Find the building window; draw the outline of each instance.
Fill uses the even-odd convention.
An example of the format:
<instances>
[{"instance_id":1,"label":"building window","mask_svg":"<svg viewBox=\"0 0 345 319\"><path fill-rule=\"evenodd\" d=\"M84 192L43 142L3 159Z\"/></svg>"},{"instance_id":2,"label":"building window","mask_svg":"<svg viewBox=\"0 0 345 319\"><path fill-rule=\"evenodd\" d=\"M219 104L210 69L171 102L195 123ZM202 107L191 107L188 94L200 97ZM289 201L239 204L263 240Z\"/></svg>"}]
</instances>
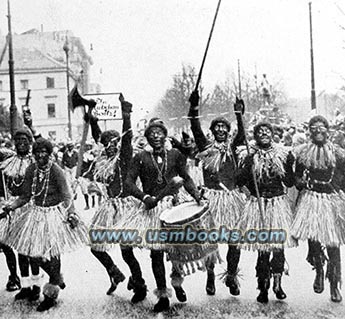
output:
<instances>
[{"instance_id":1,"label":"building window","mask_svg":"<svg viewBox=\"0 0 345 319\"><path fill-rule=\"evenodd\" d=\"M20 85L22 90L28 89L29 88L28 83L29 83L28 80L20 80Z\"/></svg>"},{"instance_id":2,"label":"building window","mask_svg":"<svg viewBox=\"0 0 345 319\"><path fill-rule=\"evenodd\" d=\"M53 88L55 87L55 83L54 78L48 77L46 79L47 88Z\"/></svg>"},{"instance_id":3,"label":"building window","mask_svg":"<svg viewBox=\"0 0 345 319\"><path fill-rule=\"evenodd\" d=\"M3 90L2 85L2 81L0 81L0 91L2 91Z\"/></svg>"},{"instance_id":4,"label":"building window","mask_svg":"<svg viewBox=\"0 0 345 319\"><path fill-rule=\"evenodd\" d=\"M48 106L48 118L55 118L56 116L55 108L55 104L54 103L50 103L46 106Z\"/></svg>"}]
</instances>

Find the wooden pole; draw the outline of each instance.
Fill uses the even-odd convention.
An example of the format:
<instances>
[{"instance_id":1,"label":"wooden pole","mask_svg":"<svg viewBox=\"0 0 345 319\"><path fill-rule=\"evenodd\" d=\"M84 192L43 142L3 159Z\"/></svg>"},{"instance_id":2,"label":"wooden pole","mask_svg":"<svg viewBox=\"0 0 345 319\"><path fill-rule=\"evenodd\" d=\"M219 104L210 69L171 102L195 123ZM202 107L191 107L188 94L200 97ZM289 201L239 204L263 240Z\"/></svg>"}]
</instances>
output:
<instances>
[{"instance_id":1,"label":"wooden pole","mask_svg":"<svg viewBox=\"0 0 345 319\"><path fill-rule=\"evenodd\" d=\"M8 34L7 38L9 53L9 64L10 98L11 101L10 106L10 123L11 135L14 136L14 134L18 127L18 117L16 104L15 97L15 87L14 70L13 49L12 35L11 24L10 1L10 0L7 1L8 7Z\"/></svg>"},{"instance_id":2,"label":"wooden pole","mask_svg":"<svg viewBox=\"0 0 345 319\"><path fill-rule=\"evenodd\" d=\"M310 48L311 68L311 110L316 109L316 101L315 86L314 67L313 45L312 23L312 13L311 2L309 2L309 12L310 32Z\"/></svg>"},{"instance_id":3,"label":"wooden pole","mask_svg":"<svg viewBox=\"0 0 345 319\"><path fill-rule=\"evenodd\" d=\"M207 44L203 58L199 73L195 87L195 91L198 90L199 82L200 84L203 69L207 54L212 36L215 24L219 9L221 1L222 0L219 0L218 3L213 21Z\"/></svg>"}]
</instances>

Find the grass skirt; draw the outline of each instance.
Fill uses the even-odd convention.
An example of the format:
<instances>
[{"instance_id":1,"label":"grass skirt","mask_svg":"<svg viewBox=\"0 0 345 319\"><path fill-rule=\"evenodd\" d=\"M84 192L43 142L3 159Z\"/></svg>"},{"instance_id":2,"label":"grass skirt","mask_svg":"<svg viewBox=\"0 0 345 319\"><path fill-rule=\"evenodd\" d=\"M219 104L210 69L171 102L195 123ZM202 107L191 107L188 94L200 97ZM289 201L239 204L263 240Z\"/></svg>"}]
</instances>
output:
<instances>
[{"instance_id":1,"label":"grass skirt","mask_svg":"<svg viewBox=\"0 0 345 319\"><path fill-rule=\"evenodd\" d=\"M48 259L76 249L85 246L88 242L87 228L82 222L73 230L66 221L67 217L67 213L62 204L48 207L42 207L30 204L27 210L16 217L15 227L11 227L7 242L7 244L15 249L21 254L32 257L40 257Z\"/></svg>"},{"instance_id":2,"label":"grass skirt","mask_svg":"<svg viewBox=\"0 0 345 319\"><path fill-rule=\"evenodd\" d=\"M283 248L296 246L296 242L290 237L290 229L292 222L292 213L288 197L284 195L271 198L261 198L261 203L263 211L263 217L259 210L257 198L251 195L245 206L245 207L236 228L239 229L244 237L244 241L239 245L242 249L253 250L253 251L257 250L272 251L276 249L283 249ZM283 243L274 243L269 241L269 239L265 240L265 236L262 237L259 235L262 230L265 234L267 229L269 236L274 235L274 233L269 230L282 230L286 231L286 241ZM255 233L257 239L262 238L262 241L258 240L246 241L246 232L251 230L259 231L259 233Z\"/></svg>"},{"instance_id":3,"label":"grass skirt","mask_svg":"<svg viewBox=\"0 0 345 319\"><path fill-rule=\"evenodd\" d=\"M211 213L216 228L223 226L230 228L235 227L243 211L245 203L245 195L241 193L237 188L231 191L223 190L217 190L205 188L205 192L204 196L209 200L209 209Z\"/></svg>"},{"instance_id":4,"label":"grass skirt","mask_svg":"<svg viewBox=\"0 0 345 319\"><path fill-rule=\"evenodd\" d=\"M136 247L152 249L164 249L164 245L157 243L150 243L146 242L145 238L147 229L160 229L161 227L160 214L165 210L173 206L173 196L166 196L160 201L159 201L157 206L150 210L146 210L143 202L133 197L130 197L133 202L133 208L130 213L123 217L119 223L117 228L124 229L138 230L138 236L142 237L142 242L135 244Z\"/></svg>"},{"instance_id":5,"label":"grass skirt","mask_svg":"<svg viewBox=\"0 0 345 319\"><path fill-rule=\"evenodd\" d=\"M0 243L2 243L6 245L8 245L8 237L11 231L11 228L16 227L16 220L21 214L25 213L28 208L28 205L25 205L15 210L17 211L13 212L10 212L8 216L6 218L0 219ZM2 207L7 203L12 201L17 197L12 197L10 200L1 202L0 205L0 211L2 211Z\"/></svg>"},{"instance_id":6,"label":"grass skirt","mask_svg":"<svg viewBox=\"0 0 345 319\"><path fill-rule=\"evenodd\" d=\"M333 193L329 194L325 193L319 193L309 190L305 190L301 192L296 205L296 215L291 230L291 235L298 240L303 240L311 239L317 241L326 246L338 246L345 243L345 229L343 219L344 210L345 208L344 201L338 193Z\"/></svg>"},{"instance_id":7,"label":"grass skirt","mask_svg":"<svg viewBox=\"0 0 345 319\"><path fill-rule=\"evenodd\" d=\"M105 229L109 230L114 229L120 229L119 225L120 219L125 219L132 214L132 212L136 207L137 203L133 197L128 197L124 198L109 198L104 201L93 217L90 224L90 229ZM92 249L99 251L106 251L114 247L114 244L105 243L103 244L96 244L92 245Z\"/></svg>"}]
</instances>

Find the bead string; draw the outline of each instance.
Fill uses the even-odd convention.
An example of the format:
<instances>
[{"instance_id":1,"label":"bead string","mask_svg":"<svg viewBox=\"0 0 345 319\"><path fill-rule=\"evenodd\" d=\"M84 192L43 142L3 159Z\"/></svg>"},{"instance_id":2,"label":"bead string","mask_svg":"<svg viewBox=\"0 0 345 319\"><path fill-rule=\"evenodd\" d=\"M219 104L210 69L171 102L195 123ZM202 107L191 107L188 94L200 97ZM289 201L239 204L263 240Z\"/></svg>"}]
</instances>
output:
<instances>
[{"instance_id":1,"label":"bead string","mask_svg":"<svg viewBox=\"0 0 345 319\"><path fill-rule=\"evenodd\" d=\"M152 162L158 173L157 182L158 184L162 184L163 182L163 178L167 170L168 165L167 164L167 151L168 150L164 149L164 154L165 156L163 164L161 168L159 168L159 166L153 155L153 152L150 152L151 157L152 161Z\"/></svg>"},{"instance_id":2,"label":"bead string","mask_svg":"<svg viewBox=\"0 0 345 319\"><path fill-rule=\"evenodd\" d=\"M36 163L32 187L32 197L36 198L41 195L44 190L44 195L43 199L42 206L45 206L46 199L48 191L50 178L50 170L52 166L52 162L50 161L47 168L44 170L39 169ZM37 186L37 180L39 173L43 174L43 179L42 177L43 182L41 190L37 193L36 194Z\"/></svg>"}]
</instances>

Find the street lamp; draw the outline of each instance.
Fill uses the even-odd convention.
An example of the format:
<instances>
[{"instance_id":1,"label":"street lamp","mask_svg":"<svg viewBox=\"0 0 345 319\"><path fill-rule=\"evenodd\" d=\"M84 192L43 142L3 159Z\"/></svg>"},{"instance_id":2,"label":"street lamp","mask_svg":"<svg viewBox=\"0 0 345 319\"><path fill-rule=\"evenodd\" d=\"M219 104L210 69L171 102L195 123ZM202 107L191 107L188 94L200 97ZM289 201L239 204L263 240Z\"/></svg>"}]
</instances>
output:
<instances>
[{"instance_id":1,"label":"street lamp","mask_svg":"<svg viewBox=\"0 0 345 319\"><path fill-rule=\"evenodd\" d=\"M72 139L72 134L71 115L71 111L69 97L70 90L69 87L69 53L70 49L67 34L66 36L66 40L64 44L63 49L65 51L66 57L66 71L67 89L67 102L68 120L68 135L69 139Z\"/></svg>"},{"instance_id":2,"label":"street lamp","mask_svg":"<svg viewBox=\"0 0 345 319\"><path fill-rule=\"evenodd\" d=\"M7 39L9 54L9 74L10 94L10 98L11 102L10 107L10 124L11 134L13 138L15 132L18 128L17 109L15 101L15 85L14 70L13 51L12 34L11 23L10 2L9 0L7 1L8 11L8 34Z\"/></svg>"}]
</instances>

